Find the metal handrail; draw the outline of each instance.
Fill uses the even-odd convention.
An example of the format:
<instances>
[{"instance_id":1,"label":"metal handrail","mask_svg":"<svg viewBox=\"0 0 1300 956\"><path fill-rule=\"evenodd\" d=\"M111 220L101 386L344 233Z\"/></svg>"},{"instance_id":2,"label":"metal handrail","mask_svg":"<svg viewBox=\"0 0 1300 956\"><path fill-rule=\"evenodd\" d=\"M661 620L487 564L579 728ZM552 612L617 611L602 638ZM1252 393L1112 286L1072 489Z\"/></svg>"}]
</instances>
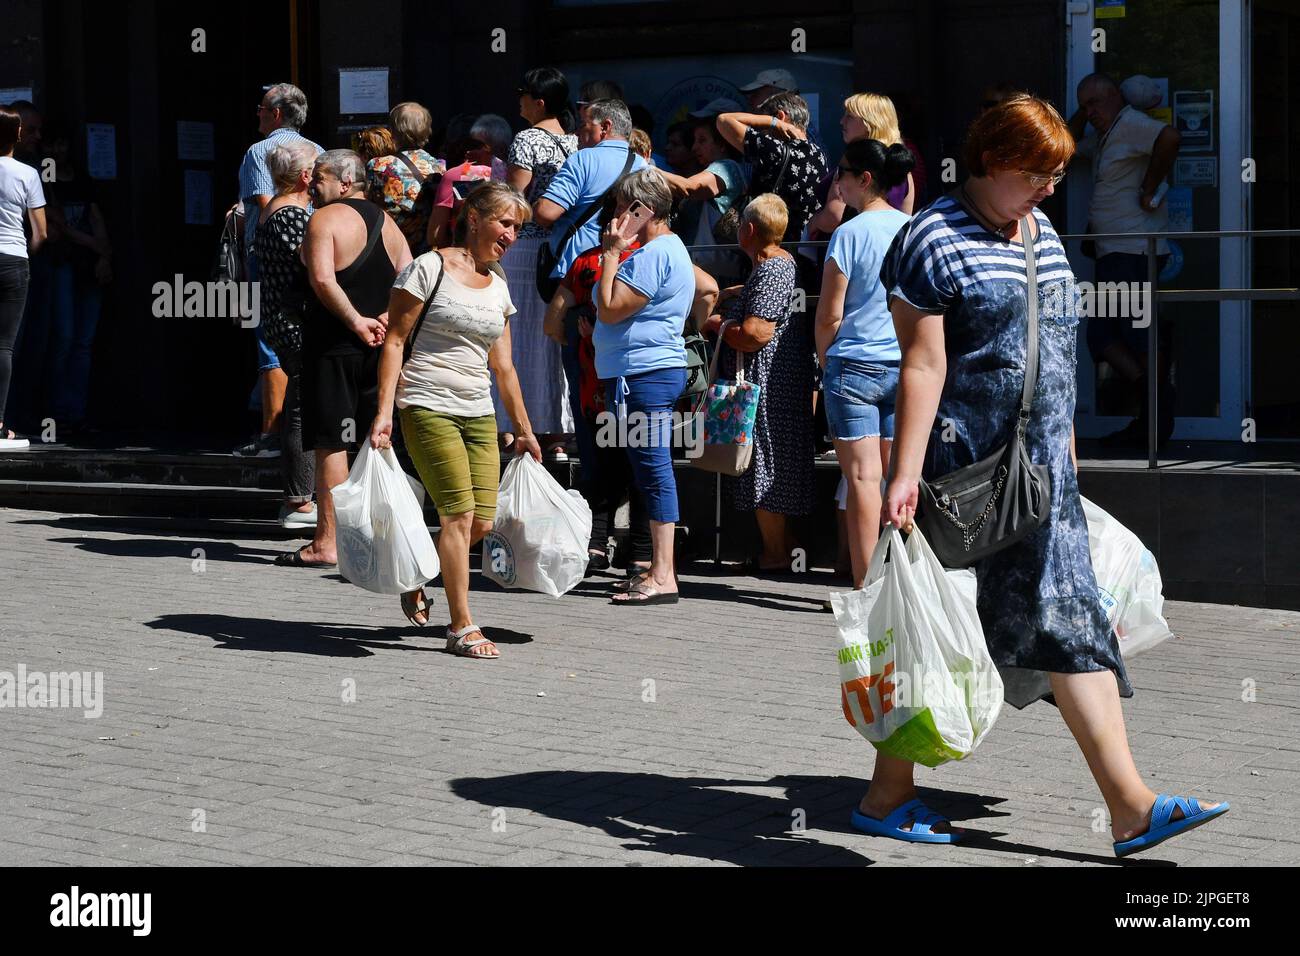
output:
<instances>
[{"instance_id":1,"label":"metal handrail","mask_svg":"<svg viewBox=\"0 0 1300 956\"><path fill-rule=\"evenodd\" d=\"M1146 244L1148 286L1153 290L1147 335L1148 405L1147 468L1157 468L1158 377L1156 371L1158 315L1157 303L1161 300L1176 302L1272 301L1300 301L1300 288L1254 289L1159 289L1156 244L1162 239L1247 239L1300 238L1300 229L1272 229L1268 230L1222 230L1206 231L1057 234L1062 243L1074 240L1143 239ZM780 248L793 249L819 248L830 245L828 239L782 242ZM738 245L687 245L688 251L739 251Z\"/></svg>"}]
</instances>

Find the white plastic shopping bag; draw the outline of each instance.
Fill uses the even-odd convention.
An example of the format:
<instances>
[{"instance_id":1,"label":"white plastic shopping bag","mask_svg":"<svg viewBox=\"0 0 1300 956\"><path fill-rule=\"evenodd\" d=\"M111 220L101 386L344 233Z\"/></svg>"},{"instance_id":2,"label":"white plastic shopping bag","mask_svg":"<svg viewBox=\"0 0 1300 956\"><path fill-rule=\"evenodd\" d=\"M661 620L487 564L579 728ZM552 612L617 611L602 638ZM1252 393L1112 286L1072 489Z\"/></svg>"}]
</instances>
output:
<instances>
[{"instance_id":1,"label":"white plastic shopping bag","mask_svg":"<svg viewBox=\"0 0 1300 956\"><path fill-rule=\"evenodd\" d=\"M1125 658L1154 646L1173 636L1163 616L1162 580L1154 557L1135 534L1097 505L1081 496L1088 527L1090 552L1100 598L1117 636L1121 653Z\"/></svg>"},{"instance_id":2,"label":"white plastic shopping bag","mask_svg":"<svg viewBox=\"0 0 1300 956\"><path fill-rule=\"evenodd\" d=\"M897 528L885 528L871 561L864 589L830 595L840 638L838 650L842 708L848 722L881 752L931 767L968 756L988 733L1001 709L1004 687L986 645L976 608L976 583L973 571L944 569L919 531L913 531L905 544Z\"/></svg>"},{"instance_id":3,"label":"white plastic shopping bag","mask_svg":"<svg viewBox=\"0 0 1300 956\"><path fill-rule=\"evenodd\" d=\"M337 524L336 536L339 572L347 580L370 591L387 594L410 592L436 577L440 571L438 555L423 517L422 504L425 491L419 480L404 473L391 447L376 450L364 442L346 481L331 489Z\"/></svg>"},{"instance_id":4,"label":"white plastic shopping bag","mask_svg":"<svg viewBox=\"0 0 1300 956\"><path fill-rule=\"evenodd\" d=\"M559 597L577 585L586 574L592 519L590 507L579 494L567 492L530 454L516 456L505 468L500 485L494 528L483 539L482 567L484 575L506 588L520 588Z\"/></svg>"}]
</instances>

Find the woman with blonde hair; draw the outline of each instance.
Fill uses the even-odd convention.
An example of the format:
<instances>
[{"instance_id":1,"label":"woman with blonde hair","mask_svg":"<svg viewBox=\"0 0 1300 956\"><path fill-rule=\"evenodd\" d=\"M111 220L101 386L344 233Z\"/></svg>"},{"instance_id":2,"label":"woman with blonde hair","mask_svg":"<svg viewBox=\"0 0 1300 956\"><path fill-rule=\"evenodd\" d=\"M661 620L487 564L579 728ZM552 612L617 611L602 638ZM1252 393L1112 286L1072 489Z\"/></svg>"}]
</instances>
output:
<instances>
[{"instance_id":1,"label":"woman with blonde hair","mask_svg":"<svg viewBox=\"0 0 1300 956\"><path fill-rule=\"evenodd\" d=\"M379 367L379 402L369 441L377 449L391 444L394 404L399 408L406 448L438 512L441 528L437 543L451 619L445 633L449 652L481 660L498 658L498 649L472 621L469 600L469 552L492 527L501 472L491 388L493 373L513 424L516 454L531 454L539 462L542 454L528 418L513 361L508 319L515 311L506 282L489 267L506 252L532 211L521 193L504 183L487 183L474 190L465 201L451 245L416 258L396 278L390 298L389 320ZM422 587L401 596L403 613L418 627L428 623L432 615ZM406 340L414 335L410 357L403 361Z\"/></svg>"},{"instance_id":2,"label":"woman with blonde hair","mask_svg":"<svg viewBox=\"0 0 1300 956\"><path fill-rule=\"evenodd\" d=\"M887 148L897 144L906 146L901 133L895 104L888 96L869 92L850 95L844 102L844 113L840 125L845 145L861 140L875 139ZM846 214L848 207L836 181L833 177L828 183L825 202L809 223L809 231L828 235L854 214ZM892 187L884 197L890 206L908 215L914 212L916 197L916 187L914 175L910 171L904 182Z\"/></svg>"}]
</instances>

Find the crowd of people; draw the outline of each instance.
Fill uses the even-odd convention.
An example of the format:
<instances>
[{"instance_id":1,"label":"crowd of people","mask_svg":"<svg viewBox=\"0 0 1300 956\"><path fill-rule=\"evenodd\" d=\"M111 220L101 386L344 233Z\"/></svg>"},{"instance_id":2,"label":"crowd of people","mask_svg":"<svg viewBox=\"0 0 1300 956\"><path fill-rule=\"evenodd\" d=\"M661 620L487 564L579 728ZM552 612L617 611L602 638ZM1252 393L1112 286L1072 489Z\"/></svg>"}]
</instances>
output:
<instances>
[{"instance_id":1,"label":"crowd of people","mask_svg":"<svg viewBox=\"0 0 1300 956\"><path fill-rule=\"evenodd\" d=\"M1051 513L1038 532L978 564L978 609L989 649L1015 707L1046 698L1060 709L1107 801L1118 846L1150 827L1202 822L1219 807L1186 800L1158 805L1130 755L1119 699L1133 695L1116 639L1098 599L1072 455L1078 312L1070 263L1041 204L1063 177L1079 136L1046 100L1009 91L988 103L967 132L964 182L930 202L919 154L904 138L889 98L862 92L844 101L844 149L833 165L809 134L812 116L788 71L765 71L743 89L751 102L715 101L669 129L661 152L615 83L585 83L575 101L561 72L541 67L522 76L517 95L522 132L498 115L455 117L435 152L429 110L411 101L393 108L388 126L360 130L349 149L325 150L302 135L307 98L288 83L268 88L258 108L260 140L249 149L239 175L248 275L264 285L257 336L265 416L262 433L241 454L282 456L286 490L282 521L314 535L276 563L317 569L338 563L332 489L347 477L349 452L401 442L437 509L448 651L480 661L501 655L476 622L469 603L470 551L493 526L503 453L580 460L578 489L593 509L589 570L606 570L613 513L626 501L631 525L626 577L611 586L611 607L678 603L674 546L681 510L673 462L673 412L692 407L687 335L709 341L722 377L759 386L749 467L727 481L734 507L754 514L762 542L753 573L787 571L794 542L789 520L811 511L818 403L843 474L842 503L854 587L863 587L882 521L906 529L917 507L919 482L985 459L1021 427L1029 456L1051 474ZM53 234L35 174L12 157L25 128L21 112L2 109L0 129L0 399L22 300L23 257ZM912 764L879 753L870 789L852 819L863 831L904 840L954 843L962 834L916 798ZM1079 92L1083 110L1126 143L1168 148L1148 123L1116 109L1110 80L1091 76ZM103 221L91 210L75 220L65 212L59 223L72 243L104 249ZM648 436L612 447L599 439L601 415L651 422ZM417 627L436 617L424 587L400 595L401 612ZM1020 409L1028 354L1036 355L1037 383L1028 412ZM830 239L824 255L800 247L819 235ZM795 306L816 295L815 311Z\"/></svg>"}]
</instances>

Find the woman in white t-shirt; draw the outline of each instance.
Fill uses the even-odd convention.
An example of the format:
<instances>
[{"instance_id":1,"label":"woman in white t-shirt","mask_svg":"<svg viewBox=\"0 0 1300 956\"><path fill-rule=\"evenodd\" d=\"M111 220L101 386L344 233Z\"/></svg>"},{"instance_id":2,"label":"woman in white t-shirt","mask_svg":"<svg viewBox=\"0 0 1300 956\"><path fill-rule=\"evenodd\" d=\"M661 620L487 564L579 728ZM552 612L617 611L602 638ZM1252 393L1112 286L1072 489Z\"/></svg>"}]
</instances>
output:
<instances>
[{"instance_id":1,"label":"woman in white t-shirt","mask_svg":"<svg viewBox=\"0 0 1300 956\"><path fill-rule=\"evenodd\" d=\"M19 437L4 425L5 406L12 370L13 349L25 307L29 280L29 244L24 231L24 219L31 225L30 251L34 253L46 239L45 201L39 175L35 169L13 158L14 148L21 134L21 120L19 112L6 106L0 106L0 449L9 450L29 447L29 440Z\"/></svg>"},{"instance_id":2,"label":"woman in white t-shirt","mask_svg":"<svg viewBox=\"0 0 1300 956\"><path fill-rule=\"evenodd\" d=\"M491 386L494 372L504 406L513 420L516 454L530 453L540 462L542 454L528 417L513 364L508 317L515 312L506 283L488 267L501 258L532 213L523 195L503 182L479 186L465 201L452 246L419 256L396 278L390 300L389 321L379 368L379 410L372 427L370 442L376 449L390 444L394 403L400 411L406 447L438 511L441 529L437 543L451 619L447 632L448 649L461 656L488 660L500 656L496 647L472 621L468 603L470 550L493 526L501 467ZM412 622L423 627L431 618L423 587L402 595L402 610ZM409 359L402 361L407 339L414 336Z\"/></svg>"}]
</instances>

